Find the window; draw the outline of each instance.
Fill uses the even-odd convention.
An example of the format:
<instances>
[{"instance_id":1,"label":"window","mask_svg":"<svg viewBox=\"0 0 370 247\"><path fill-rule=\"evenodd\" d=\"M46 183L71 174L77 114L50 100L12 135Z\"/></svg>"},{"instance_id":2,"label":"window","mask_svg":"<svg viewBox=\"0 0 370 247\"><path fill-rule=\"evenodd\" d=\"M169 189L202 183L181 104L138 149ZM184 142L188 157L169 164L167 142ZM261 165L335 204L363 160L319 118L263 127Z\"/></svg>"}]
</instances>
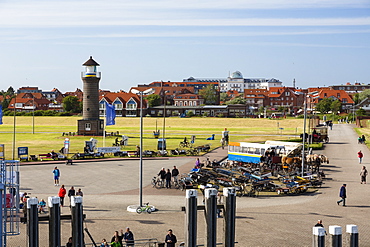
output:
<instances>
[{"instance_id":1,"label":"window","mask_svg":"<svg viewBox=\"0 0 370 247\"><path fill-rule=\"evenodd\" d=\"M85 129L86 131L90 131L91 129L91 123L85 123Z\"/></svg>"},{"instance_id":2,"label":"window","mask_svg":"<svg viewBox=\"0 0 370 247\"><path fill-rule=\"evenodd\" d=\"M287 96L290 96L290 92L285 92L286 97Z\"/></svg>"},{"instance_id":3,"label":"window","mask_svg":"<svg viewBox=\"0 0 370 247\"><path fill-rule=\"evenodd\" d=\"M135 101L131 99L131 100L127 102L126 107L127 110L136 110L137 106Z\"/></svg>"}]
</instances>

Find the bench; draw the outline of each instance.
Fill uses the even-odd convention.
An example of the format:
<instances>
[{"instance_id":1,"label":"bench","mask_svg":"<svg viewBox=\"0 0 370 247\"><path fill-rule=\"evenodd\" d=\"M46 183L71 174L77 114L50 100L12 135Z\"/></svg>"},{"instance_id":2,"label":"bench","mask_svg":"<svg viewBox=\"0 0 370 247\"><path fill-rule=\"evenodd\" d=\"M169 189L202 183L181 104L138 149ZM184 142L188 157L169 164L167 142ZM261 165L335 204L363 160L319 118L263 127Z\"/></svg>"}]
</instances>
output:
<instances>
[{"instance_id":1,"label":"bench","mask_svg":"<svg viewBox=\"0 0 370 247\"><path fill-rule=\"evenodd\" d=\"M128 157L134 156L132 157L137 157L137 151L127 151L127 153Z\"/></svg>"},{"instance_id":2,"label":"bench","mask_svg":"<svg viewBox=\"0 0 370 247\"><path fill-rule=\"evenodd\" d=\"M48 154L39 154L38 156L41 162L42 161L46 159L47 160L55 160L55 157L54 159L50 153L46 153Z\"/></svg>"}]
</instances>

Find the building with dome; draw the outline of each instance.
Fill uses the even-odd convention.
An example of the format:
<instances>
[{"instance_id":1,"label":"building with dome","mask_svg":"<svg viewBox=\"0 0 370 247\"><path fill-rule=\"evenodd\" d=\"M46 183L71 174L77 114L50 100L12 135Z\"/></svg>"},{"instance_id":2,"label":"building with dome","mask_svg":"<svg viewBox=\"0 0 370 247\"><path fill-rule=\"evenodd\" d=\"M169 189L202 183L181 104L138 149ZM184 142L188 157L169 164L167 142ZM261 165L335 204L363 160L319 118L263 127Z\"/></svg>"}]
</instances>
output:
<instances>
[{"instance_id":1,"label":"building with dome","mask_svg":"<svg viewBox=\"0 0 370 247\"><path fill-rule=\"evenodd\" d=\"M227 78L198 78L190 77L182 81L185 82L204 82L213 83L217 82L219 84L219 88L220 92L226 92L232 90L234 90L240 93L244 93L244 89L268 89L272 87L282 87L282 82L277 79L273 78L269 79L263 78L244 78L240 71L236 71L230 74Z\"/></svg>"}]
</instances>

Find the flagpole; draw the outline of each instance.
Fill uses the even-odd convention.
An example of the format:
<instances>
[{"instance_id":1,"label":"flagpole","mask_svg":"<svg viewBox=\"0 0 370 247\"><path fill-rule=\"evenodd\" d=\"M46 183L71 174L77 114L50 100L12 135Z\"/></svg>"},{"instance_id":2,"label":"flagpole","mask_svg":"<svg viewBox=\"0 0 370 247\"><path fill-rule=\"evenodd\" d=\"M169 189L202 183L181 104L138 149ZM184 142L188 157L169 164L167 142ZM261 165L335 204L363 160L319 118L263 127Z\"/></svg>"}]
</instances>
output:
<instances>
[{"instance_id":1,"label":"flagpole","mask_svg":"<svg viewBox=\"0 0 370 247\"><path fill-rule=\"evenodd\" d=\"M15 160L15 148L16 132L16 96L14 99L14 115L13 120L14 118L13 123L13 145L12 156L12 160Z\"/></svg>"},{"instance_id":2,"label":"flagpole","mask_svg":"<svg viewBox=\"0 0 370 247\"><path fill-rule=\"evenodd\" d=\"M106 114L107 112L107 102L105 105L105 115L104 113L105 117L104 125L103 136L103 147L106 147L105 143L106 145L105 139L106 141L105 137L106 139L106 124L107 120L106 122L107 118Z\"/></svg>"}]
</instances>

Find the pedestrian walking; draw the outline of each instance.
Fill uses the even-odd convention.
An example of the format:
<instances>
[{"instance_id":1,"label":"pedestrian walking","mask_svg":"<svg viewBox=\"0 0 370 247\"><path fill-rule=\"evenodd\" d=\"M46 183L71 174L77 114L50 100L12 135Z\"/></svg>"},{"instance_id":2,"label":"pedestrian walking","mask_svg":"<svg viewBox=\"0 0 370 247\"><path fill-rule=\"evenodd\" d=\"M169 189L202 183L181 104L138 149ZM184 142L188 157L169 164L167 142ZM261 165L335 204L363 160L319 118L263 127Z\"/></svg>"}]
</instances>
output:
<instances>
[{"instance_id":1,"label":"pedestrian walking","mask_svg":"<svg viewBox=\"0 0 370 247\"><path fill-rule=\"evenodd\" d=\"M201 166L200 159L198 158L196 158L195 167L197 169L199 169Z\"/></svg>"},{"instance_id":2,"label":"pedestrian walking","mask_svg":"<svg viewBox=\"0 0 370 247\"><path fill-rule=\"evenodd\" d=\"M366 140L365 135L362 135L362 143L365 143Z\"/></svg>"},{"instance_id":3,"label":"pedestrian walking","mask_svg":"<svg viewBox=\"0 0 370 247\"><path fill-rule=\"evenodd\" d=\"M361 150L356 154L358 155L359 163L360 165L362 162L363 156L363 152L362 154Z\"/></svg>"},{"instance_id":4,"label":"pedestrian walking","mask_svg":"<svg viewBox=\"0 0 370 247\"><path fill-rule=\"evenodd\" d=\"M173 233L171 229L170 230L169 228L168 233L165 238L165 242L167 245L167 247L175 247L176 242L177 244L177 239L175 235Z\"/></svg>"},{"instance_id":5,"label":"pedestrian walking","mask_svg":"<svg viewBox=\"0 0 370 247\"><path fill-rule=\"evenodd\" d=\"M318 220L318 221L315 225L314 227L320 227L324 228L323 223L322 225L322 220ZM325 229L325 231L326 236L327 234Z\"/></svg>"},{"instance_id":6,"label":"pedestrian walking","mask_svg":"<svg viewBox=\"0 0 370 247\"><path fill-rule=\"evenodd\" d=\"M318 221L315 225L314 227L324 227L322 223L322 220L318 220Z\"/></svg>"},{"instance_id":7,"label":"pedestrian walking","mask_svg":"<svg viewBox=\"0 0 370 247\"><path fill-rule=\"evenodd\" d=\"M178 180L179 171L175 165L172 170L172 176L173 180L175 183L179 181Z\"/></svg>"},{"instance_id":8,"label":"pedestrian walking","mask_svg":"<svg viewBox=\"0 0 370 247\"><path fill-rule=\"evenodd\" d=\"M162 167L162 168L158 174L157 175L161 178L162 182L162 187L164 187L166 176L166 171L164 167Z\"/></svg>"},{"instance_id":9,"label":"pedestrian walking","mask_svg":"<svg viewBox=\"0 0 370 247\"><path fill-rule=\"evenodd\" d=\"M368 172L365 166L363 166L360 173L361 181L361 185L362 183L366 184L366 177L368 174Z\"/></svg>"},{"instance_id":10,"label":"pedestrian walking","mask_svg":"<svg viewBox=\"0 0 370 247\"><path fill-rule=\"evenodd\" d=\"M54 186L59 186L60 171L56 166L53 171L54 179Z\"/></svg>"},{"instance_id":11,"label":"pedestrian walking","mask_svg":"<svg viewBox=\"0 0 370 247\"><path fill-rule=\"evenodd\" d=\"M73 186L69 189L68 194L70 204L69 207L71 207L71 197L76 195L76 192Z\"/></svg>"},{"instance_id":12,"label":"pedestrian walking","mask_svg":"<svg viewBox=\"0 0 370 247\"><path fill-rule=\"evenodd\" d=\"M115 231L113 236L111 240L111 243L118 243L117 242L119 243L114 246L122 246L123 235L123 231L121 228L120 233L120 235L118 231ZM110 245L113 246L112 244ZM118 245L119 244L121 245Z\"/></svg>"},{"instance_id":13,"label":"pedestrian walking","mask_svg":"<svg viewBox=\"0 0 370 247\"><path fill-rule=\"evenodd\" d=\"M171 174L170 169L167 169L166 175L165 180L166 178L166 188L169 189L171 188L171 179L172 175Z\"/></svg>"},{"instance_id":14,"label":"pedestrian walking","mask_svg":"<svg viewBox=\"0 0 370 247\"><path fill-rule=\"evenodd\" d=\"M68 247L72 247L73 245L72 239L73 241L72 237L69 237L68 241L65 246Z\"/></svg>"},{"instance_id":15,"label":"pedestrian walking","mask_svg":"<svg viewBox=\"0 0 370 247\"><path fill-rule=\"evenodd\" d=\"M337 202L338 206L342 201L343 203L344 208L346 205L345 206L346 200L346 184L343 184L341 188L340 189L339 197L342 198L338 201Z\"/></svg>"},{"instance_id":16,"label":"pedestrian walking","mask_svg":"<svg viewBox=\"0 0 370 247\"><path fill-rule=\"evenodd\" d=\"M80 196L83 197L83 193L81 189L80 187L76 193L76 196Z\"/></svg>"},{"instance_id":17,"label":"pedestrian walking","mask_svg":"<svg viewBox=\"0 0 370 247\"><path fill-rule=\"evenodd\" d=\"M66 194L66 190L64 186L65 185L62 185L59 191L58 195L60 198L60 204L63 208L64 204L64 199Z\"/></svg>"},{"instance_id":18,"label":"pedestrian walking","mask_svg":"<svg viewBox=\"0 0 370 247\"><path fill-rule=\"evenodd\" d=\"M106 240L107 239L102 239L101 245L98 247L109 247L109 245Z\"/></svg>"},{"instance_id":19,"label":"pedestrian walking","mask_svg":"<svg viewBox=\"0 0 370 247\"><path fill-rule=\"evenodd\" d=\"M126 227L126 231L123 236L124 241L126 242L126 246L134 246L134 236L132 232L129 227Z\"/></svg>"},{"instance_id":20,"label":"pedestrian walking","mask_svg":"<svg viewBox=\"0 0 370 247\"><path fill-rule=\"evenodd\" d=\"M222 130L222 138L223 138L226 145L228 145L229 141L229 132L226 127L223 132Z\"/></svg>"}]
</instances>

